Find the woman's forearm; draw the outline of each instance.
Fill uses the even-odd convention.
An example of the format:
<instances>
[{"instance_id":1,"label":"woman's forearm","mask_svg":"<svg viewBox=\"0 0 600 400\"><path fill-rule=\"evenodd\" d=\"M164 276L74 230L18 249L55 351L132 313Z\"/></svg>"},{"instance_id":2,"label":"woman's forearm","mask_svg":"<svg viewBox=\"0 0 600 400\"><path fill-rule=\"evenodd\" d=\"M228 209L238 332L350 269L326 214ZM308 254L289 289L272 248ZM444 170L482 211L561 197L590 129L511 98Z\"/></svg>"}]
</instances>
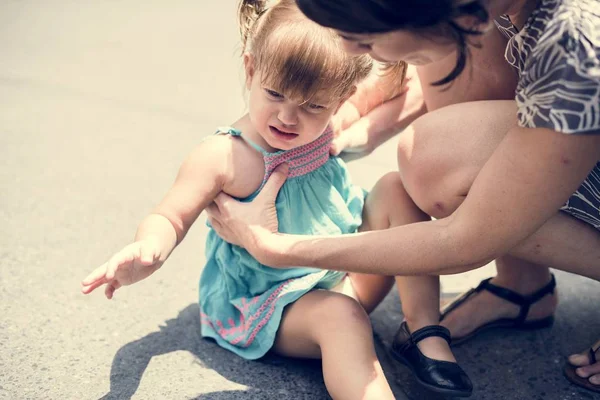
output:
<instances>
[{"instance_id":1,"label":"woman's forearm","mask_svg":"<svg viewBox=\"0 0 600 400\"><path fill-rule=\"evenodd\" d=\"M421 95L409 91L404 94L388 101L372 111L356 123L363 123L364 129L368 132L370 147L374 149L389 139L408 126L418 118L427 112L426 107Z\"/></svg>"},{"instance_id":2,"label":"woman's forearm","mask_svg":"<svg viewBox=\"0 0 600 400\"><path fill-rule=\"evenodd\" d=\"M272 248L273 253L265 256L279 266L301 265L352 272L392 275L418 275L455 273L476 268L492 260L494 256L487 256L469 243L475 241L467 236L453 235L446 220L435 220L393 228L386 230L347 235L317 237L313 236L287 235L278 235Z\"/></svg>"},{"instance_id":3,"label":"woman's forearm","mask_svg":"<svg viewBox=\"0 0 600 400\"><path fill-rule=\"evenodd\" d=\"M537 262L541 260L544 264L569 270L568 261L582 257L571 250L567 259L552 254L552 238L562 231L559 225L540 236L540 229L557 220L556 212L597 163L600 137L592 135L571 137L545 129L535 129L515 127L509 131L503 141L479 173L466 198L456 211L448 217L436 220L405 225L385 230L333 237L279 237L280 243L271 250L278 266L303 265L340 270L393 275L435 274L454 273L476 268L504 254L516 251L518 256ZM595 232L588 241L592 247L598 238ZM531 247L531 240L539 242ZM569 250L562 245L561 251Z\"/></svg>"}]
</instances>

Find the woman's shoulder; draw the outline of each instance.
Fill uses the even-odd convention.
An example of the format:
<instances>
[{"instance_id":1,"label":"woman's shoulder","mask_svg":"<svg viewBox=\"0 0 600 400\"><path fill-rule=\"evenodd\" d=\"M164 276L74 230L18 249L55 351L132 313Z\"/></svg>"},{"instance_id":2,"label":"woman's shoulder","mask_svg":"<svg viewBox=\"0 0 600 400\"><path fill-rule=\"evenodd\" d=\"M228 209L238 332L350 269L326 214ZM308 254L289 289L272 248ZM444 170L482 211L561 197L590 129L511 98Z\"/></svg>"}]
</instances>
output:
<instances>
[{"instance_id":1,"label":"woman's shoulder","mask_svg":"<svg viewBox=\"0 0 600 400\"><path fill-rule=\"evenodd\" d=\"M600 28L600 8L597 0L541 0L540 4L521 33L510 41L507 59L521 71L516 95L520 125L528 127L544 127L565 133L579 133L599 130L597 119L591 114L600 100L600 37L597 32Z\"/></svg>"},{"instance_id":2,"label":"woman's shoulder","mask_svg":"<svg viewBox=\"0 0 600 400\"><path fill-rule=\"evenodd\" d=\"M597 53L600 43L600 36L597 35L600 28L600 2L596 0L543 0L533 16L531 23L527 30L530 36L537 35L538 47L543 48L553 46L559 46L564 48L566 54L572 54L586 47L590 49L595 48Z\"/></svg>"},{"instance_id":3,"label":"woman's shoulder","mask_svg":"<svg viewBox=\"0 0 600 400\"><path fill-rule=\"evenodd\" d=\"M597 59L600 51L600 37L598 33L600 26L600 2L596 0L541 0L538 7L531 15L524 28L511 43L516 49L527 64L538 63L538 58L550 55L553 59L593 58Z\"/></svg>"},{"instance_id":4,"label":"woman's shoulder","mask_svg":"<svg viewBox=\"0 0 600 400\"><path fill-rule=\"evenodd\" d=\"M506 16L504 19L510 27L501 27L510 39L506 53L507 59L513 66L522 71L529 66L538 63L539 58L551 54L553 59L562 58L570 58L580 56L582 52L595 52L597 57L600 44L600 36L596 35L600 27L600 2L596 0L540 0L538 6L529 17L522 30L517 32Z\"/></svg>"}]
</instances>

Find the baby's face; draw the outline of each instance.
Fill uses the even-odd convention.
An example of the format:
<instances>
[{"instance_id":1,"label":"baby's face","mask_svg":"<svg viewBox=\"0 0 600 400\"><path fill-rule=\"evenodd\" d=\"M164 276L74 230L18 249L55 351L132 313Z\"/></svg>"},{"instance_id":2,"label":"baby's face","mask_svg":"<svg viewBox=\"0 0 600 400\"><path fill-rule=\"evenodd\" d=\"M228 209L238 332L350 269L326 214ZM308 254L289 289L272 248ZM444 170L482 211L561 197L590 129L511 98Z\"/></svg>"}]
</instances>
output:
<instances>
[{"instance_id":1,"label":"baby's face","mask_svg":"<svg viewBox=\"0 0 600 400\"><path fill-rule=\"evenodd\" d=\"M287 150L307 144L315 140L323 133L341 101L332 104L324 102L325 96L317 96L306 103L301 100L288 98L285 94L280 92L275 88L264 85L259 72L248 79L249 92L249 113L253 126L264 140L272 149L268 150Z\"/></svg>"}]
</instances>

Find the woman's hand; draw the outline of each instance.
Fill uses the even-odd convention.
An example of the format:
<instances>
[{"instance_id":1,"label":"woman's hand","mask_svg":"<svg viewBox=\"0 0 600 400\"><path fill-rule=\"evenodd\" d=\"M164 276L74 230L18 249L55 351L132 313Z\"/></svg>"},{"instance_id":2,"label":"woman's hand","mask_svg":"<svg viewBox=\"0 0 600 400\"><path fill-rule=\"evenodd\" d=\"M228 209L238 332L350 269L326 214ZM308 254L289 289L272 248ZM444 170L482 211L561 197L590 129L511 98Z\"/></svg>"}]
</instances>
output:
<instances>
[{"instance_id":1,"label":"woman's hand","mask_svg":"<svg viewBox=\"0 0 600 400\"><path fill-rule=\"evenodd\" d=\"M269 266L269 257L275 244L275 238L273 234L278 232L278 222L275 202L278 192L287 178L288 168L286 163L276 168L261 191L252 202L246 203L239 202L221 192L206 209L209 221L216 233L227 242L243 247L251 253L256 259Z\"/></svg>"},{"instance_id":2,"label":"woman's hand","mask_svg":"<svg viewBox=\"0 0 600 400\"><path fill-rule=\"evenodd\" d=\"M353 154L354 158L368 155L376 148L411 123L418 117L425 113L426 109L424 104L421 86L414 67L408 67L404 82L400 83L387 75L371 77L359 85L355 94L341 106L332 121L335 137L331 149L331 155L338 155L343 152Z\"/></svg>"}]
</instances>

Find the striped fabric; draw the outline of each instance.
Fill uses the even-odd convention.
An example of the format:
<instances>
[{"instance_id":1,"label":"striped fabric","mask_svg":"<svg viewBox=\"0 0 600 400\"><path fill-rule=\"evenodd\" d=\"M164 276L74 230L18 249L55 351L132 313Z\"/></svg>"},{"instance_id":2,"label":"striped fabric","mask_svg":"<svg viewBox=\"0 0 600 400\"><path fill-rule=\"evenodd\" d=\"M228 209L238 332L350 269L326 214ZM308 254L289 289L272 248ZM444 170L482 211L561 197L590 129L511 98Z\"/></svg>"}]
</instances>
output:
<instances>
[{"instance_id":1,"label":"striped fabric","mask_svg":"<svg viewBox=\"0 0 600 400\"><path fill-rule=\"evenodd\" d=\"M326 163L329 158L329 152L333 138L333 133L331 129L327 129L319 138L312 142L289 151L281 151L273 153L267 153L264 155L266 172L265 175L265 182L277 166L283 163L288 163L289 169L289 178L305 175L317 169Z\"/></svg>"},{"instance_id":2,"label":"striped fabric","mask_svg":"<svg viewBox=\"0 0 600 400\"><path fill-rule=\"evenodd\" d=\"M566 134L600 134L600 0L539 0L538 5L520 32L505 15L495 21L501 32L509 38L505 56L508 62L519 71L519 80L516 92L518 122L520 126L532 128L542 127ZM561 209L571 215L591 225L600 230L600 162L598 162L587 178Z\"/></svg>"}]
</instances>

